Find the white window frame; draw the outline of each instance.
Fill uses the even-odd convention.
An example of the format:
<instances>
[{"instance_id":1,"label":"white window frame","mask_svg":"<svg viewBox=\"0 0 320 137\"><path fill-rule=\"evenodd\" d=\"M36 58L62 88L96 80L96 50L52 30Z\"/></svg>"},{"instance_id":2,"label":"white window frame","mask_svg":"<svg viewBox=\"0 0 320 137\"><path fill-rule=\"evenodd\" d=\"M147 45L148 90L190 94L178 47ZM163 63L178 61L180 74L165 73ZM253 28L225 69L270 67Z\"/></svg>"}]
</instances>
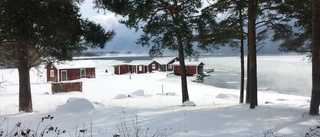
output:
<instances>
[{"instance_id":1,"label":"white window frame","mask_svg":"<svg viewBox=\"0 0 320 137\"><path fill-rule=\"evenodd\" d=\"M138 66L139 72L142 71L143 71L143 66L141 65Z\"/></svg>"},{"instance_id":2,"label":"white window frame","mask_svg":"<svg viewBox=\"0 0 320 137\"><path fill-rule=\"evenodd\" d=\"M66 81L68 80L68 75L67 70L62 70L61 73L61 81ZM62 73L64 73L64 71L66 75L66 79L64 80L63 79L62 75L63 77Z\"/></svg>"},{"instance_id":3,"label":"white window frame","mask_svg":"<svg viewBox=\"0 0 320 137\"><path fill-rule=\"evenodd\" d=\"M173 69L173 64L168 64L168 69Z\"/></svg>"},{"instance_id":4,"label":"white window frame","mask_svg":"<svg viewBox=\"0 0 320 137\"><path fill-rule=\"evenodd\" d=\"M54 70L50 70L50 77L55 77L55 75Z\"/></svg>"},{"instance_id":5,"label":"white window frame","mask_svg":"<svg viewBox=\"0 0 320 137\"><path fill-rule=\"evenodd\" d=\"M156 64L152 64L152 69L155 69L156 68Z\"/></svg>"},{"instance_id":6,"label":"white window frame","mask_svg":"<svg viewBox=\"0 0 320 137\"><path fill-rule=\"evenodd\" d=\"M86 69L80 69L80 78L86 78ZM82 75L82 71L84 71L84 75Z\"/></svg>"}]
</instances>

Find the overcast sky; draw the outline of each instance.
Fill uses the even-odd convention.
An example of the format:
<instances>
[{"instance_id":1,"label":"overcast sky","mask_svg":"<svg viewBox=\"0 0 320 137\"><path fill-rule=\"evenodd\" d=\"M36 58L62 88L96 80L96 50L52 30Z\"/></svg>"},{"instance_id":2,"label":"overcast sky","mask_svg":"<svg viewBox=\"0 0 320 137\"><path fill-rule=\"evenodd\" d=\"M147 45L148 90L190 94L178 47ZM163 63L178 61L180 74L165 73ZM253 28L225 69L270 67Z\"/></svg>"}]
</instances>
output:
<instances>
[{"instance_id":1,"label":"overcast sky","mask_svg":"<svg viewBox=\"0 0 320 137\"><path fill-rule=\"evenodd\" d=\"M116 33L116 35L112 41L107 43L105 49L95 49L95 51L109 51L130 52L128 51L135 52L148 52L149 48L150 47L143 47L140 45L135 44L135 42L140 36L141 32L137 33L133 30L128 29L125 25L119 23L120 16L116 16L114 13L110 12L107 11L106 13L103 11L98 12L98 10L97 9L93 9L94 3L93 5L92 0L85 0L85 2L80 5L80 10L83 17L93 21L100 24L101 25L107 30L114 30ZM261 51L262 52L270 53L277 52L277 45L269 41L265 41L266 45ZM231 52L235 52L237 53L239 51L233 51L228 48L224 48L221 50L215 52L224 52L222 53Z\"/></svg>"},{"instance_id":2,"label":"overcast sky","mask_svg":"<svg viewBox=\"0 0 320 137\"><path fill-rule=\"evenodd\" d=\"M130 51L137 52L143 52L148 51L149 47L143 47L140 45L135 44L135 41L139 38L140 34L139 33L135 33L134 30L131 30L125 27L125 25L119 23L119 21L118 20L122 17L118 16L116 17L114 13L101 11L100 10L99 14L97 9L93 9L94 3L93 5L92 0L85 0L85 2L84 3L80 5L80 10L83 17L93 21L100 24L102 26L107 30L114 30L116 33L116 35L112 41L107 43L106 48L100 51L115 51L126 52ZM94 51L98 51L101 49L97 49Z\"/></svg>"}]
</instances>

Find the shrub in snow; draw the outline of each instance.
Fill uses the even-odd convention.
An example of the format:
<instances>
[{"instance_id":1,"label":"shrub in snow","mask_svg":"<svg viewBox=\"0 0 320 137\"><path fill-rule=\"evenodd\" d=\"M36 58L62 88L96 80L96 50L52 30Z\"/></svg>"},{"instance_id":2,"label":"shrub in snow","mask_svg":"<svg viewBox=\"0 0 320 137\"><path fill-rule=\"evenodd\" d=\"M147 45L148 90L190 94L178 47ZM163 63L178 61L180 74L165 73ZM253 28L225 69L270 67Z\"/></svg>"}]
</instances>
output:
<instances>
[{"instance_id":1,"label":"shrub in snow","mask_svg":"<svg viewBox=\"0 0 320 137\"><path fill-rule=\"evenodd\" d=\"M195 102L191 101L187 101L183 103L182 106L196 106Z\"/></svg>"},{"instance_id":2,"label":"shrub in snow","mask_svg":"<svg viewBox=\"0 0 320 137\"><path fill-rule=\"evenodd\" d=\"M47 120L52 120L54 117L50 115L44 117L42 117L40 122L39 123L37 128L35 129L31 129L25 126L23 126L21 122L17 122L13 128L8 133L8 128L6 132L4 130L0 129L0 137L38 137L53 136L57 137L62 134L66 133L66 130L61 130L60 128L49 125L47 126L43 129L38 133L40 125ZM1 122L0 127L2 124Z\"/></svg>"},{"instance_id":3,"label":"shrub in snow","mask_svg":"<svg viewBox=\"0 0 320 137\"><path fill-rule=\"evenodd\" d=\"M270 129L263 132L263 137L282 137L282 136L276 134L276 131L273 130L273 129ZM284 136L283 137L284 137Z\"/></svg>"},{"instance_id":4,"label":"shrub in snow","mask_svg":"<svg viewBox=\"0 0 320 137\"><path fill-rule=\"evenodd\" d=\"M306 136L304 137L319 137L320 135L320 126L316 126L315 128L311 128L309 129L310 131L304 135Z\"/></svg>"},{"instance_id":5,"label":"shrub in snow","mask_svg":"<svg viewBox=\"0 0 320 137\"><path fill-rule=\"evenodd\" d=\"M62 112L71 113L75 113L79 112L86 111L94 110L95 108L91 102L86 99L82 98L69 98L67 102L67 103L64 104L58 107L56 110Z\"/></svg>"},{"instance_id":6,"label":"shrub in snow","mask_svg":"<svg viewBox=\"0 0 320 137\"><path fill-rule=\"evenodd\" d=\"M120 123L121 124L117 126L119 134L113 134L113 137L167 137L172 135L172 133L168 133L168 131L167 129L154 131L150 131L150 129L149 127L145 129L144 129L141 121L138 116L134 114L134 117L130 117L132 118L128 120L125 120L121 119Z\"/></svg>"}]
</instances>

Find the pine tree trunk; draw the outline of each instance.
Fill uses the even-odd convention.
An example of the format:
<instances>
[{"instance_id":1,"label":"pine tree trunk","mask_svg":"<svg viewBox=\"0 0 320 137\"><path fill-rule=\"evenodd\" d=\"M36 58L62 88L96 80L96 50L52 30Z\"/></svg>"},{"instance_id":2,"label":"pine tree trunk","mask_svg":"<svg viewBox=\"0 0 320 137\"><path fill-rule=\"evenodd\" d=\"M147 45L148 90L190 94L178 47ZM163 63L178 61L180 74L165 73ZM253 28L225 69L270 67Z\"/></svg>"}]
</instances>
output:
<instances>
[{"instance_id":1,"label":"pine tree trunk","mask_svg":"<svg viewBox=\"0 0 320 137\"><path fill-rule=\"evenodd\" d=\"M182 94L182 103L187 102L185 101L189 101L189 97L188 93L187 82L186 72L185 65L184 53L182 39L181 35L178 34L177 38L178 44L179 57L180 69L181 78Z\"/></svg>"},{"instance_id":2,"label":"pine tree trunk","mask_svg":"<svg viewBox=\"0 0 320 137\"><path fill-rule=\"evenodd\" d=\"M241 62L241 80L240 85L241 83L240 88L240 98L239 103L243 103L244 101L244 70L245 72L244 68L245 70L244 65L244 43L243 28L242 10L242 7L239 8L239 12L240 28L240 40L241 38L240 52L241 56L240 54Z\"/></svg>"},{"instance_id":3,"label":"pine tree trunk","mask_svg":"<svg viewBox=\"0 0 320 137\"><path fill-rule=\"evenodd\" d=\"M250 103L250 93L251 95L250 90L250 79L249 81L250 76L248 75L250 75L249 70L249 53L247 56L247 77L246 92L246 102L247 104ZM249 47L248 48L249 50Z\"/></svg>"},{"instance_id":4,"label":"pine tree trunk","mask_svg":"<svg viewBox=\"0 0 320 137\"><path fill-rule=\"evenodd\" d=\"M183 40L182 35L182 31L181 33L180 28L178 28L176 29L177 35L176 34L177 39L178 49L180 68L181 79L182 93L182 103L183 103L190 100L189 99L187 84L186 70L185 66L184 51ZM178 26L180 26L179 20L181 20L180 17L181 19L179 12L180 9L178 8L176 8L172 17L175 25ZM177 0L173 0L174 6L176 7L180 7L178 6L178 2Z\"/></svg>"},{"instance_id":5,"label":"pine tree trunk","mask_svg":"<svg viewBox=\"0 0 320 137\"><path fill-rule=\"evenodd\" d=\"M311 97L309 114L312 115L319 115L319 111L320 93L320 5L319 7L320 1L319 3L320 0L313 0L313 26L312 31L313 29L312 43L313 41L312 50L312 93Z\"/></svg>"},{"instance_id":6,"label":"pine tree trunk","mask_svg":"<svg viewBox=\"0 0 320 137\"><path fill-rule=\"evenodd\" d=\"M29 112L33 112L32 101L30 84L29 65L28 49L28 45L24 43L20 43L16 46L18 46L17 50L18 56L18 64L19 82L19 111Z\"/></svg>"},{"instance_id":7,"label":"pine tree trunk","mask_svg":"<svg viewBox=\"0 0 320 137\"><path fill-rule=\"evenodd\" d=\"M249 15L248 22L248 27L249 51L249 70L250 76L249 74L250 90L250 107L251 109L255 108L256 105L257 107L257 72L256 53L256 47L255 24L256 19L255 14L256 9L255 11L256 6L255 4L255 0L249 0L248 7L248 17Z\"/></svg>"}]
</instances>

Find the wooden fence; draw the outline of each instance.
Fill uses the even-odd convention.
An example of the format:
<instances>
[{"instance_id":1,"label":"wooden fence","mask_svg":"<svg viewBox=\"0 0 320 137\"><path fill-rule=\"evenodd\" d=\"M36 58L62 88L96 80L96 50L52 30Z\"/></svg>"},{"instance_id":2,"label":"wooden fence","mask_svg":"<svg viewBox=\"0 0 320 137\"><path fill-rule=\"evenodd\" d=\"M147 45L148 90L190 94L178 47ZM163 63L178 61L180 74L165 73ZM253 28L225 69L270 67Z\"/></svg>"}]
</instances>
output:
<instances>
[{"instance_id":1,"label":"wooden fence","mask_svg":"<svg viewBox=\"0 0 320 137\"><path fill-rule=\"evenodd\" d=\"M82 92L82 82L60 82L58 83L52 83L51 87L52 89L52 93L66 92L75 91Z\"/></svg>"}]
</instances>

